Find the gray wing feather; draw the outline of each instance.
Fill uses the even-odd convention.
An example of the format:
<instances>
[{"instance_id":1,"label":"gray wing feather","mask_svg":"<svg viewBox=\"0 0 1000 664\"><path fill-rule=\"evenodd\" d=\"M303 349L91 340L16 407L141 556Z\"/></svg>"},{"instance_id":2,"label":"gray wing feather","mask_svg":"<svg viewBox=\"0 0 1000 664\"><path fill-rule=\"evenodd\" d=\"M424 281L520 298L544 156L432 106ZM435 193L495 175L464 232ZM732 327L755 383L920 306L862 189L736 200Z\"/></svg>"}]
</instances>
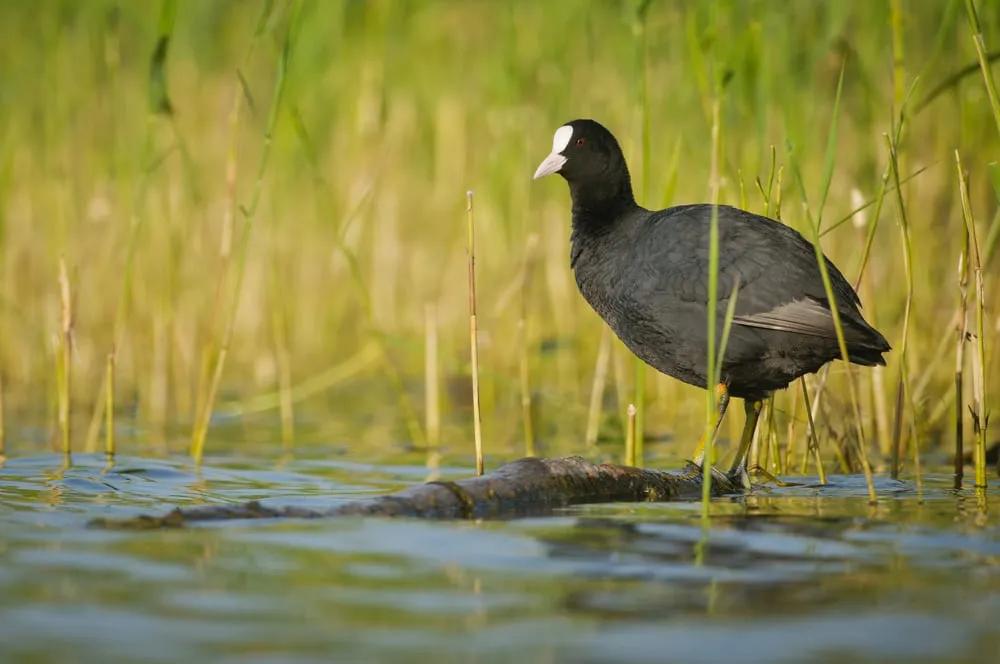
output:
<instances>
[{"instance_id":1,"label":"gray wing feather","mask_svg":"<svg viewBox=\"0 0 1000 664\"><path fill-rule=\"evenodd\" d=\"M810 298L795 299L767 311L735 316L733 322L739 325L777 330L828 338L835 338L835 329L831 312L826 306Z\"/></svg>"}]
</instances>

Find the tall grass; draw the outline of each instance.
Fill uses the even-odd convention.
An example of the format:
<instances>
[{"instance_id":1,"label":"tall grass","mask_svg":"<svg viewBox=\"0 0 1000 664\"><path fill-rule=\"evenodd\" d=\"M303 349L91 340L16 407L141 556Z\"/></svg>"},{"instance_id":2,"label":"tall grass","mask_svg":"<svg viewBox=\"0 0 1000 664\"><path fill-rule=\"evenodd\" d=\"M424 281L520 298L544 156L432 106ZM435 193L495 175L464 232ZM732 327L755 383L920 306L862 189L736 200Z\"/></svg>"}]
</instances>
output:
<instances>
[{"instance_id":1,"label":"tall grass","mask_svg":"<svg viewBox=\"0 0 1000 664\"><path fill-rule=\"evenodd\" d=\"M964 413L965 409L964 392L964 376L966 339L968 335L968 230L964 232L965 241L959 257L958 274L958 306L959 316L956 325L956 334L954 414L954 450L953 455L954 489L961 489L964 475Z\"/></svg>"},{"instance_id":2,"label":"tall grass","mask_svg":"<svg viewBox=\"0 0 1000 664\"><path fill-rule=\"evenodd\" d=\"M965 0L965 6L977 58L981 71L997 131L1000 132L1000 97L993 76L989 58L986 51L985 41L979 15L974 0Z\"/></svg>"},{"instance_id":3,"label":"tall grass","mask_svg":"<svg viewBox=\"0 0 1000 664\"><path fill-rule=\"evenodd\" d=\"M203 456L208 429L232 340L245 277L249 243L260 201L264 178L269 162L274 132L283 95L292 47L292 37L296 19L294 15L289 18L278 60L271 104L264 130L262 147L249 204L239 208L244 219L238 249L233 288L226 309L221 337L213 346L215 352L206 355L208 384L198 408L198 415L194 424L191 442L191 457L200 464ZM223 264L221 274L226 277L229 253L228 246L231 231L233 195L224 221L222 258ZM227 183L231 191L235 188L235 174L227 170ZM230 124L235 126L239 106L235 106ZM231 158L229 165L235 169L235 158Z\"/></svg>"},{"instance_id":4,"label":"tall grass","mask_svg":"<svg viewBox=\"0 0 1000 664\"><path fill-rule=\"evenodd\" d=\"M821 245L822 218L828 197L834 169L838 139L838 122L846 62L841 64L827 137L821 193L815 216L810 211L801 172L796 163L795 171L801 192L806 217L810 223L811 237L820 274L830 309L840 356L846 367L846 375L856 435L856 446L864 473L870 502L875 502L877 498L872 477L857 390L854 379L839 309L825 257ZM812 412L809 413L814 449L818 449L818 438L815 433L815 427ZM804 378L803 393L806 397Z\"/></svg>"},{"instance_id":5,"label":"tall grass","mask_svg":"<svg viewBox=\"0 0 1000 664\"><path fill-rule=\"evenodd\" d=\"M718 353L717 324L717 312L719 269L719 244L718 205L720 201L720 183L721 119L722 88L720 80L716 87L712 108L711 141L709 181L709 195L712 206L710 220L708 244L707 297L707 371L705 425L703 436L705 446L702 465L703 469L702 516L708 518L713 468L716 460L715 449L715 432L717 415L716 388L720 377L723 354ZM735 288L731 297L735 298Z\"/></svg>"},{"instance_id":6,"label":"tall grass","mask_svg":"<svg viewBox=\"0 0 1000 664\"><path fill-rule=\"evenodd\" d=\"M904 276L906 288L901 339L899 350L899 373L892 452L892 475L897 478L899 471L902 421L904 410L908 410L910 418L914 417L913 395L909 375L909 346L910 326L914 292L914 282L912 262L912 241L907 213L899 177L899 162L896 143L887 133L885 137L889 153L894 182L903 259ZM916 426L911 424L912 435L911 439L918 481L919 483L919 443ZM901 126L903 121L901 114L900 121ZM893 133L898 137L899 131Z\"/></svg>"},{"instance_id":7,"label":"tall grass","mask_svg":"<svg viewBox=\"0 0 1000 664\"><path fill-rule=\"evenodd\" d=\"M711 200L713 124L722 135L714 165L718 202L737 204L759 179L769 214L810 235L793 165L811 189L826 181L822 250L838 265L860 275L866 313L898 348L887 357L895 379L907 292L898 230L879 223L883 199L897 187L881 137L898 111L897 85L919 71L923 93L908 119L900 170L912 243L913 299L906 351L914 371L901 422L915 422L925 453L952 447L955 371L941 331L955 329L954 261L963 242L954 170L934 166L961 149L971 206L982 223L986 350L993 330L990 252L997 201L987 176L1000 144L988 83L1000 29L1000 7L980 2L974 39L949 3L835 3L776 5L761 2L649 3L636 34L636 6L607 3L308 3L121 3L99 0L53 7L4 2L0 14L0 352L8 453L38 448L24 432L59 419L52 339L60 330L59 256L71 267L75 337L67 421L94 450L107 417L107 386L113 381L118 452L180 452L242 444L279 449L293 439L297 450L341 439L360 457L422 443L432 422L413 403L424 396L426 302L436 305L440 446L464 454L472 437L464 240L455 230L465 188L476 188L479 302L483 427L497 456L521 454L530 435L540 454L581 453L586 441L622 440L625 407L638 387L625 363L616 381L614 352L599 354L603 325L577 294L568 265L569 206L564 188L530 183L530 168L545 154L553 129L572 117L594 116L621 137L646 206ZM664 464L687 454L704 425L705 393L669 380L664 390L650 372L641 426L646 462ZM849 377L838 362L809 392L822 395L815 423L828 469L839 441L858 437ZM781 437L776 456L797 470L808 440L807 409L797 388L777 394L764 419ZM884 435L874 403L892 403L896 384L868 383L869 370L856 370L864 436ZM829 118L845 53L851 63L841 91L835 165L828 168ZM522 290L519 276L530 235L539 235L532 287ZM868 227L855 230L854 189L866 193ZM776 162L770 147L795 139L794 164ZM715 80L709 63L727 85L714 123ZM998 375L996 354L985 355L984 377ZM294 11L293 56L282 56ZM895 18L904 52L886 38ZM885 468L881 450L871 464Z\"/></svg>"},{"instance_id":8,"label":"tall grass","mask_svg":"<svg viewBox=\"0 0 1000 664\"><path fill-rule=\"evenodd\" d=\"M636 77L639 89L638 100L641 116L640 152L641 164L640 179L642 196L651 198L651 140L650 127L652 110L650 106L648 50L648 14L652 0L639 0L636 6L635 30L636 34ZM646 400L647 365L636 356L633 360L634 381L635 427L635 455L638 460L638 464L642 466L645 458L644 443Z\"/></svg>"}]
</instances>

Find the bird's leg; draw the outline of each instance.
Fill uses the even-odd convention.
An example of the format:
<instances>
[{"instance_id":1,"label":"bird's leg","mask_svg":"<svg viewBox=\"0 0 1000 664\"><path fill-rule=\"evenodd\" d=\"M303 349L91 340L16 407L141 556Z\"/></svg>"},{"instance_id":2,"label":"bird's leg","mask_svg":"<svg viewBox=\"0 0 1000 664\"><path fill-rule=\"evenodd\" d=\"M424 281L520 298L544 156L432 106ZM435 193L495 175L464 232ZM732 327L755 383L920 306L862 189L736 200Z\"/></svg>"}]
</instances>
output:
<instances>
[{"instance_id":1,"label":"bird's leg","mask_svg":"<svg viewBox=\"0 0 1000 664\"><path fill-rule=\"evenodd\" d=\"M715 388L716 401L717 407L717 418L711 433L711 439L714 443L729 404L729 395L728 386L724 383L719 383ZM704 432L699 439L694 452L694 462L701 467L704 457L704 452L708 439Z\"/></svg>"},{"instance_id":2,"label":"bird's leg","mask_svg":"<svg viewBox=\"0 0 1000 664\"><path fill-rule=\"evenodd\" d=\"M744 399L744 405L746 417L746 422L741 437L740 444L730 470L730 476L738 474L742 478L746 473L746 458L753 439L754 434L762 407L764 401L756 400Z\"/></svg>"}]
</instances>

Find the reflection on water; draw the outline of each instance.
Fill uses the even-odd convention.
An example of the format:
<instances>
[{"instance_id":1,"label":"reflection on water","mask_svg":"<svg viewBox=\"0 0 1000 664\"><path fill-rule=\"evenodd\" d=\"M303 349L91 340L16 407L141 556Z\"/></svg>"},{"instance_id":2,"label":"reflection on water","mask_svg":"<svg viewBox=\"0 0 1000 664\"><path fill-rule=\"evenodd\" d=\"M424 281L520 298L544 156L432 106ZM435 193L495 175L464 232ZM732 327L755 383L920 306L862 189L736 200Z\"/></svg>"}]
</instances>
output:
<instances>
[{"instance_id":1,"label":"reflection on water","mask_svg":"<svg viewBox=\"0 0 1000 664\"><path fill-rule=\"evenodd\" d=\"M261 499L270 504L324 506L424 480L429 470L417 456L377 465L325 459L285 459L278 463L236 458L220 459L196 473L185 460L121 459L109 469L99 457L78 456L69 468L52 456L9 460L0 471L0 657L18 661L367 661L380 660L491 661L790 662L817 661L986 661L1000 652L1000 499L978 502L973 492L953 492L947 475L929 477L920 496L907 483L879 480L880 505L870 508L862 478L836 477L824 488L802 478L796 486L757 489L752 496L716 500L710 527L703 527L697 504L596 505L563 510L550 517L483 523L364 519L229 522L181 530L112 532L85 528L89 518L163 511L173 506ZM444 459L434 471L447 479L467 474Z\"/></svg>"}]
</instances>

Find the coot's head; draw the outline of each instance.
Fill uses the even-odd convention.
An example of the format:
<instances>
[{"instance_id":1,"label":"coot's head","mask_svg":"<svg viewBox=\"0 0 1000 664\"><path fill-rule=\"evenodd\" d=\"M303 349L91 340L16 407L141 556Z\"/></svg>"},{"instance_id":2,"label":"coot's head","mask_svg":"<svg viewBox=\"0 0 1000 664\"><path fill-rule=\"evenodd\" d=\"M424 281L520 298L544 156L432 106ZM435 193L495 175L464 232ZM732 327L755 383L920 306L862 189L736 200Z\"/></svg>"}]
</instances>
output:
<instances>
[{"instance_id":1,"label":"coot's head","mask_svg":"<svg viewBox=\"0 0 1000 664\"><path fill-rule=\"evenodd\" d=\"M559 127L554 134L552 150L539 166L534 175L535 179L557 172L568 182L573 203L575 226L586 222L597 227L605 227L629 209L635 207L630 178L624 156L614 136L600 123L588 119L578 119Z\"/></svg>"},{"instance_id":2,"label":"coot's head","mask_svg":"<svg viewBox=\"0 0 1000 664\"><path fill-rule=\"evenodd\" d=\"M557 172L572 184L586 184L591 181L615 179L623 173L627 176L627 170L622 152L615 137L603 126L594 120L586 119L576 119L558 128L553 137L552 151L542 162L534 173L535 179Z\"/></svg>"}]
</instances>

